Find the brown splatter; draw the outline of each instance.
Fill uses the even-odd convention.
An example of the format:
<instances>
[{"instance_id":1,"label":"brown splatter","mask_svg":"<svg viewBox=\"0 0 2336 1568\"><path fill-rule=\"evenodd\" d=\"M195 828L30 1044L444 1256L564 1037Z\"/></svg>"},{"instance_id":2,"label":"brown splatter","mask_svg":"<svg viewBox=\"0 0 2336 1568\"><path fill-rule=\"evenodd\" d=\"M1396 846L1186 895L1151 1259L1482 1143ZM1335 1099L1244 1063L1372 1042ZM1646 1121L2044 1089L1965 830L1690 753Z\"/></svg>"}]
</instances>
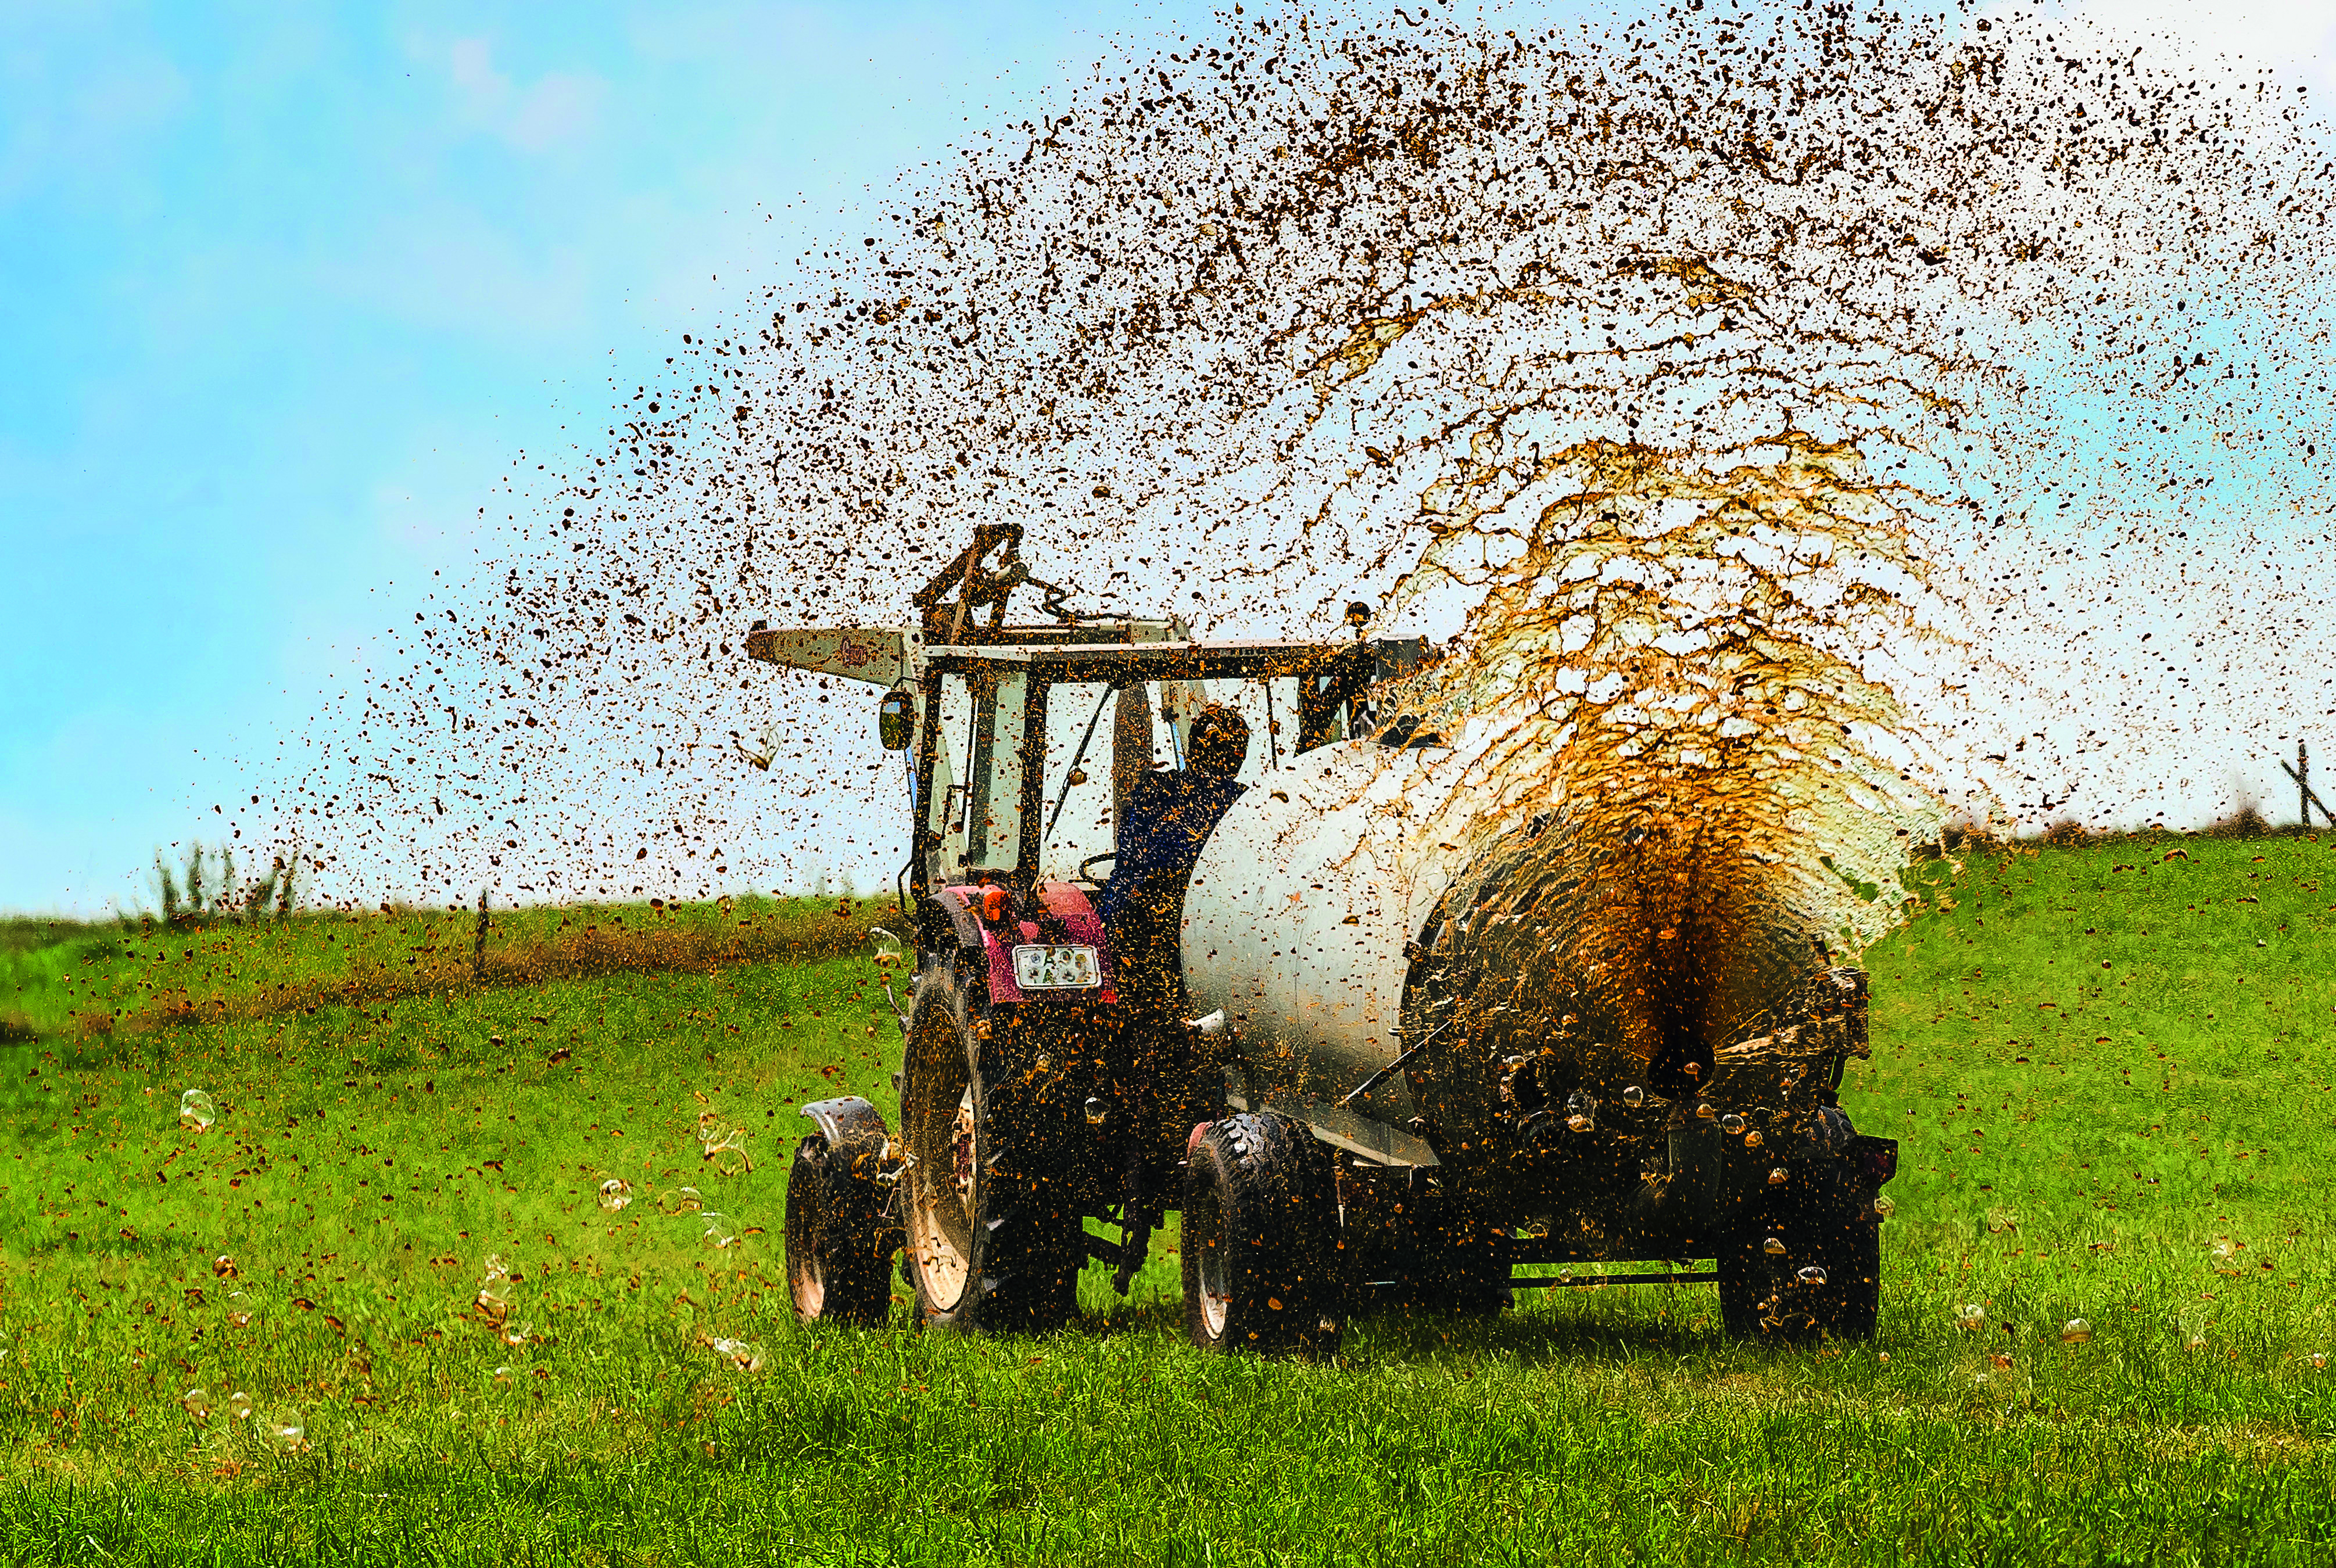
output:
<instances>
[{"instance_id":1,"label":"brown splatter","mask_svg":"<svg viewBox=\"0 0 2336 1568\"><path fill-rule=\"evenodd\" d=\"M1868 935L1896 902L1895 857L1937 809L1920 781L1952 780L1977 817L2051 809L2085 759L2166 718L2136 690L2078 734L2027 726L2032 696L1975 709L1971 685L2017 665L2004 625L2049 651L2159 612L2133 584L2189 585L2199 680L2234 648L2188 541L2166 533L2216 481L2281 506L2320 493L2325 418L2292 396L2314 383L2327 203L2311 131L2262 77L2214 82L2019 17L1920 23L1836 6L1796 12L1688 9L1623 28L1519 34L1429 15L1383 23L1325 12L1221 15L1216 35L1108 60L1044 117L994 128L901 182L877 216L676 347L669 381L616 390L605 426L565 455L520 455L505 503L521 543L428 605L309 738L314 765L292 793L248 814L307 846L326 886L461 898L485 881L511 898L696 894L801 872L901 837L897 767L867 742L864 694L744 667L745 624L897 621L910 590L984 520L1026 521L1034 573L1133 610L1203 609L1216 626L1329 635L1358 593L1460 635L1416 701L1440 723L1499 728L1482 753L1579 816L1570 841L1628 844L1640 892L1688 863L1793 931ZM2226 557L2270 570L2278 539L2225 521ZM2086 625L2038 586L2094 577ZM1698 930L1696 909L1663 907L1652 929ZM1636 840L1604 831L1627 816L1655 825Z\"/></svg>"}]
</instances>

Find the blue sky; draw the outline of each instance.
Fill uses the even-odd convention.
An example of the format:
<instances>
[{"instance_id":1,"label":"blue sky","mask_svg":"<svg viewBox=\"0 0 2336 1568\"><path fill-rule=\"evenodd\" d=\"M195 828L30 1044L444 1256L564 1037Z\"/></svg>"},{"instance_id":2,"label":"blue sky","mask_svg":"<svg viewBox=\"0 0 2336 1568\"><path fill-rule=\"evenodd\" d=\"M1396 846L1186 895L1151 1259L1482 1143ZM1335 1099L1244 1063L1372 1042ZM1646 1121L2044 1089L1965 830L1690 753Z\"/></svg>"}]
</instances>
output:
<instances>
[{"instance_id":1,"label":"blue sky","mask_svg":"<svg viewBox=\"0 0 2336 1568\"><path fill-rule=\"evenodd\" d=\"M717 310L896 173L1095 57L1106 41L1087 15L1030 5L54 5L0 4L0 543L11 634L0 641L0 909L91 909L137 893L140 864L235 785L230 752L260 759L310 711L326 670L357 650L398 583L467 556L477 509L519 450L556 444L561 426L604 405L609 381L645 378L696 309Z\"/></svg>"},{"instance_id":2,"label":"blue sky","mask_svg":"<svg viewBox=\"0 0 2336 1568\"><path fill-rule=\"evenodd\" d=\"M608 383L646 382L696 312L721 313L809 244L850 227L844 213L972 130L1030 109L1124 34L1176 34L1176 8L881 5L65 5L0 0L0 581L10 633L0 640L0 911L94 911L138 898L151 847L182 838L289 738L404 589L471 557L480 508L521 450L555 448L608 405ZM2144 3L2083 6L2098 21L2244 47L2324 89L2334 5Z\"/></svg>"}]
</instances>

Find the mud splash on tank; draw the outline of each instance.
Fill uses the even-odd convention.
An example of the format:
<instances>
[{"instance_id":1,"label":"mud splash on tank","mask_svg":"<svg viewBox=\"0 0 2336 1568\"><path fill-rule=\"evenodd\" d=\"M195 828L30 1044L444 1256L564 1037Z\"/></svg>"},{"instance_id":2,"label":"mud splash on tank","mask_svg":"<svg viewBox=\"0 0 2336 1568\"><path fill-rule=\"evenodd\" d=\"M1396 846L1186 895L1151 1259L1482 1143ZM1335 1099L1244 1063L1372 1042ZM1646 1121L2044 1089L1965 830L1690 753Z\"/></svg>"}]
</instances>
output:
<instances>
[{"instance_id":1,"label":"mud splash on tank","mask_svg":"<svg viewBox=\"0 0 2336 1568\"><path fill-rule=\"evenodd\" d=\"M1455 740L1440 833L1465 844L1465 870L1439 909L1430 962L1466 977L1434 988L1465 1003L1459 1011L1406 1019L1407 1039L1442 1032L1440 1050L1499 1060L1550 1053L1564 1082L1611 1097L1633 1083L1669 1098L1690 1092L1719 1048L1747 1036L1829 963L1848 960L1902 915L1909 850L1938 840L1945 809L1917 773L1900 701L1858 656L1876 647L1942 641L1906 508L1922 500L1874 483L1861 447L1789 431L1708 456L1597 442L1528 461L1514 478L1529 506L1503 566L1486 566L1484 518L1455 519L1426 557L1426 575L1457 572L1484 592L1452 657L1420 678L1409 694L1417 731Z\"/></svg>"},{"instance_id":2,"label":"mud splash on tank","mask_svg":"<svg viewBox=\"0 0 2336 1568\"><path fill-rule=\"evenodd\" d=\"M1611 1095L1634 1083L1669 1098L1690 1092L1718 1049L1752 1032L1825 966L1848 961L1903 915L1910 852L1938 841L1947 808L1930 786L1936 758L1913 733L1893 684L1958 652L1961 586L1939 562L1968 530L1971 506L1950 467L1924 461L1958 430L1990 376L1875 316L1854 339L1805 334L1806 313L1776 310L1808 280L1774 266L1757 286L1690 257L1619 263L1617 283L1660 356L1613 350L1608 364L1632 372L1626 440L1589 434L1536 385L1498 401L1420 498L1418 528L1429 538L1397 601L1455 589L1472 605L1445 660L1410 683L1401 723L1448 741L1436 833L1465 846L1459 879L1439 909L1432 961L1470 978L1436 989L1465 1001L1462 1011L1406 1019L1406 1038L1441 1033L1439 1050L1499 1061L1549 1053L1564 1081ZM1443 1076L1492 1083L1494 1070ZM1538 299L1505 311L1549 315Z\"/></svg>"}]
</instances>

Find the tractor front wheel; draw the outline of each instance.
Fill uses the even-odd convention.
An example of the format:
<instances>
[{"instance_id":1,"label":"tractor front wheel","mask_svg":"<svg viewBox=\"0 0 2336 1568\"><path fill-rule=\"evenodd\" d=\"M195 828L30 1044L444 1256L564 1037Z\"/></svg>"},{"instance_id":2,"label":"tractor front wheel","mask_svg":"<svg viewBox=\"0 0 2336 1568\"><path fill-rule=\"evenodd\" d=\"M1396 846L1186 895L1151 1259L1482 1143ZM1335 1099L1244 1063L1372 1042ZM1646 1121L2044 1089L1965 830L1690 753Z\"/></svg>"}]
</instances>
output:
<instances>
[{"instance_id":1,"label":"tractor front wheel","mask_svg":"<svg viewBox=\"0 0 2336 1568\"><path fill-rule=\"evenodd\" d=\"M803 1321L834 1321L872 1327L883 1323L890 1307L888 1228L879 1188L849 1168L849 1157L832 1148L824 1136L815 1135L802 1140L791 1164L784 1205L784 1255L790 1293L797 1317Z\"/></svg>"},{"instance_id":2,"label":"tractor front wheel","mask_svg":"<svg viewBox=\"0 0 2336 1568\"><path fill-rule=\"evenodd\" d=\"M1063 1327L1076 1312L1076 1280L1085 1255L1080 1215L1062 1170L1072 1124L1045 1086L1037 1058L1022 1062L1005 1030L990 1028L985 996L978 1002L947 964L920 978L912 1005L902 1081L903 1137L913 1162L903 1179L908 1275L915 1289L915 1316L920 1326L977 1332L1046 1333Z\"/></svg>"}]
</instances>

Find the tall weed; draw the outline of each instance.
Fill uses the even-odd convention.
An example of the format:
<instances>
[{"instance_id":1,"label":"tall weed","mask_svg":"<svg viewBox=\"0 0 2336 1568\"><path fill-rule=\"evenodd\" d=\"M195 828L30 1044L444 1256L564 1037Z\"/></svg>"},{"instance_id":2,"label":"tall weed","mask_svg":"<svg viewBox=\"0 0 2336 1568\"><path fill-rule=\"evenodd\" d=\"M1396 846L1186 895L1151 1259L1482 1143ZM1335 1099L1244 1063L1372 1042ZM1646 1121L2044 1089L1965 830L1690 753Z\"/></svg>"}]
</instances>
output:
<instances>
[{"instance_id":1,"label":"tall weed","mask_svg":"<svg viewBox=\"0 0 2336 1568\"><path fill-rule=\"evenodd\" d=\"M184 866L175 871L159 847L154 857L154 888L162 923L170 926L252 922L274 912L277 918L287 918L297 906L297 885L302 854L297 843L272 857L268 869L256 877L239 877L232 847L225 844L210 849L198 840L190 840Z\"/></svg>"}]
</instances>

